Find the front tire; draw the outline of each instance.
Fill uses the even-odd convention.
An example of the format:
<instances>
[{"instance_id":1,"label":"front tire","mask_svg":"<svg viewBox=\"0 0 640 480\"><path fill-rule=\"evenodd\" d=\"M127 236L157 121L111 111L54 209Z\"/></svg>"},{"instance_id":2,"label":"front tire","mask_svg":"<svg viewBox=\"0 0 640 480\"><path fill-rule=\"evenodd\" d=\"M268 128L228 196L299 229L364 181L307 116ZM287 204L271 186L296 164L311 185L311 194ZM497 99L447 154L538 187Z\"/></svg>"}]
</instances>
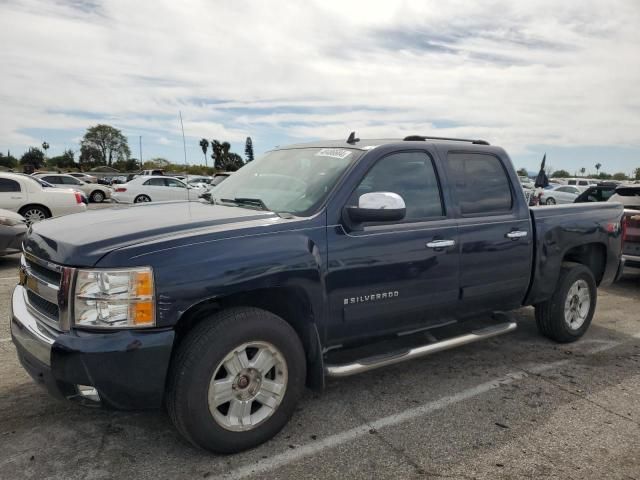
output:
<instances>
[{"instance_id":1,"label":"front tire","mask_svg":"<svg viewBox=\"0 0 640 480\"><path fill-rule=\"evenodd\" d=\"M562 343L572 342L582 337L589 327L595 311L597 299L597 289L595 279L590 269L583 265L572 263L565 263L562 268L555 292L550 299L536 306L535 315L538 328L542 335Z\"/></svg>"},{"instance_id":2,"label":"front tire","mask_svg":"<svg viewBox=\"0 0 640 480\"><path fill-rule=\"evenodd\" d=\"M218 453L234 453L254 447L268 440L278 433L289 420L303 391L306 374L305 352L294 329L286 322L272 313L256 308L241 307L225 310L198 324L179 345L169 373L166 401L169 414L175 426L184 437L196 446Z\"/></svg>"},{"instance_id":3,"label":"front tire","mask_svg":"<svg viewBox=\"0 0 640 480\"><path fill-rule=\"evenodd\" d=\"M556 203L555 199L553 198L548 198L545 203L547 204L545 205L555 205Z\"/></svg>"}]
</instances>

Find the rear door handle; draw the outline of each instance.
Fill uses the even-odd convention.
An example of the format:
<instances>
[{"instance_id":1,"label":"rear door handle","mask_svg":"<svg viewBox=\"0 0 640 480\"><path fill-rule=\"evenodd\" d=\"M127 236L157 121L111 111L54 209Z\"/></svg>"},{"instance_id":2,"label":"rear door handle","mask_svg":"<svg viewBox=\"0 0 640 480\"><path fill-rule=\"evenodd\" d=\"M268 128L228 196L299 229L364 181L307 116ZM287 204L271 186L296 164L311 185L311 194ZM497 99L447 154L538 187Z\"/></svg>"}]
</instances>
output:
<instances>
[{"instance_id":1,"label":"rear door handle","mask_svg":"<svg viewBox=\"0 0 640 480\"><path fill-rule=\"evenodd\" d=\"M453 240L434 240L428 243L425 245L429 248L437 249L456 246L455 245L455 241Z\"/></svg>"},{"instance_id":2,"label":"rear door handle","mask_svg":"<svg viewBox=\"0 0 640 480\"><path fill-rule=\"evenodd\" d=\"M513 239L517 239L525 237L528 235L528 231L512 231L504 235L508 238Z\"/></svg>"}]
</instances>

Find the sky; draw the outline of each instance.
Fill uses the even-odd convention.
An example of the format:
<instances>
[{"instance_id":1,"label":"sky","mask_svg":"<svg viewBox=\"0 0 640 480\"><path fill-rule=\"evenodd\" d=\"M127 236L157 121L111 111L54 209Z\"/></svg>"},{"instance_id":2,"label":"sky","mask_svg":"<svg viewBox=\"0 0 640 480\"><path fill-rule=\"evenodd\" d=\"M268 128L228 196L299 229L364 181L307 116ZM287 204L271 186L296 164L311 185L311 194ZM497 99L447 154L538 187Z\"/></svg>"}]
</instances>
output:
<instances>
[{"instance_id":1,"label":"sky","mask_svg":"<svg viewBox=\"0 0 640 480\"><path fill-rule=\"evenodd\" d=\"M69 148L77 151L85 128L100 123L111 124L128 136L133 156L138 157L141 136L143 161L157 156L184 163L179 111L184 119L188 163L204 163L198 140L204 138L230 141L233 151L243 154L245 137L252 136L256 154L290 143L345 137L354 129L360 138L401 137L412 134L480 138L506 148L515 166L536 170L545 151L551 167L575 172L584 167L591 173L600 162L604 171L629 173L640 166L640 4L639 0L594 0L479 1L457 0L350 1L142 0L0 0L0 66L0 151L20 156L28 147L50 143L49 157Z\"/></svg>"}]
</instances>

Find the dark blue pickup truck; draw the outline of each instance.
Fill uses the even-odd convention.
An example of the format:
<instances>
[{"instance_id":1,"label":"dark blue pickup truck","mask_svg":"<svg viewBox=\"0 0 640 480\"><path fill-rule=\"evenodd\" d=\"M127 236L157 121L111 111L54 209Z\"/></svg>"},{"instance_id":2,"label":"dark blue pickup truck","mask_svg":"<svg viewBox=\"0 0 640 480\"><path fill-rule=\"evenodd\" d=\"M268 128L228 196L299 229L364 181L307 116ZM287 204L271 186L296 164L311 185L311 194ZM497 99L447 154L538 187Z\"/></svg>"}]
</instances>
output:
<instances>
[{"instance_id":1,"label":"dark blue pickup truck","mask_svg":"<svg viewBox=\"0 0 640 480\"><path fill-rule=\"evenodd\" d=\"M485 142L413 136L397 140L360 140L351 135L348 140L281 147L250 163L212 191L211 203L173 202L88 212L34 224L24 242L20 282L12 296L11 332L22 366L55 396L125 409L165 406L178 430L193 444L217 452L234 452L254 446L274 436L290 418L305 386L322 390L326 377L343 377L509 332L517 326L505 312L533 304L540 333L558 342L573 342L586 332L595 311L597 286L612 283L621 269L622 205L607 203L529 208L506 151Z\"/></svg>"}]
</instances>

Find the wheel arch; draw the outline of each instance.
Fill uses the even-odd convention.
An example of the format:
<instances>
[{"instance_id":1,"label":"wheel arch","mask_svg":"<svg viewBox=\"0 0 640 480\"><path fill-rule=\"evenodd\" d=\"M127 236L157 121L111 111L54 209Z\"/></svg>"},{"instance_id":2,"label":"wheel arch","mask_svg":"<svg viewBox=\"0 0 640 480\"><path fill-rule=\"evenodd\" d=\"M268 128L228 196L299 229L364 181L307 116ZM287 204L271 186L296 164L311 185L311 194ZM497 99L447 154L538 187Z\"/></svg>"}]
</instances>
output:
<instances>
[{"instance_id":1,"label":"wheel arch","mask_svg":"<svg viewBox=\"0 0 640 480\"><path fill-rule=\"evenodd\" d=\"M563 253L562 263L571 262L584 265L590 269L596 281L596 285L599 285L604 275L606 267L607 253L606 247L603 243L593 242L572 247Z\"/></svg>"},{"instance_id":2,"label":"wheel arch","mask_svg":"<svg viewBox=\"0 0 640 480\"><path fill-rule=\"evenodd\" d=\"M21 215L23 215L22 211L23 212L24 212L30 208L37 207L42 209L48 214L48 218L52 217L53 216L51 210L46 206L42 204L36 203L28 203L19 209L18 212Z\"/></svg>"},{"instance_id":3,"label":"wheel arch","mask_svg":"<svg viewBox=\"0 0 640 480\"><path fill-rule=\"evenodd\" d=\"M307 360L307 386L315 390L322 390L324 386L324 375L322 349L320 338L311 301L304 289L299 287L288 286L284 287L264 288L231 294L231 295L204 300L192 306L181 315L175 327L176 335L174 350L177 346L195 326L217 312L233 307L255 307L271 312L286 321L296 332L304 349Z\"/></svg>"}]
</instances>

